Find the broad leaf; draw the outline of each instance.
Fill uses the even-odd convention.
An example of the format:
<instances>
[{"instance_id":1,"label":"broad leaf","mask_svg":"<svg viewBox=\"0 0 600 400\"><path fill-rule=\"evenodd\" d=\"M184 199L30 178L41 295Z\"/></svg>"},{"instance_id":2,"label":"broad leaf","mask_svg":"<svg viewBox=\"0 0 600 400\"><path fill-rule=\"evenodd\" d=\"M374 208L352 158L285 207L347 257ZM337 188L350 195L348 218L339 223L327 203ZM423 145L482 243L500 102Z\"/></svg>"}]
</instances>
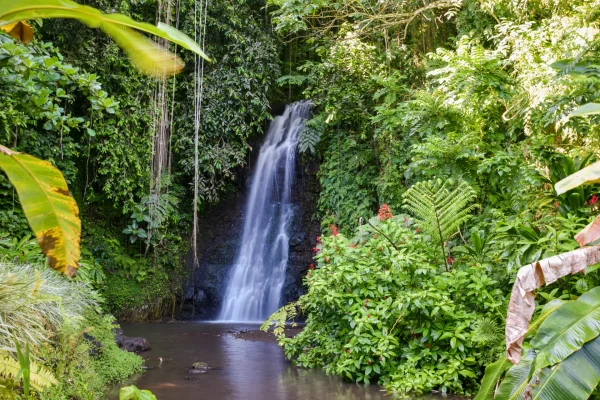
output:
<instances>
[{"instance_id":1,"label":"broad leaf","mask_svg":"<svg viewBox=\"0 0 600 400\"><path fill-rule=\"evenodd\" d=\"M132 385L130 386L124 387L120 389L119 400L157 400L155 396L151 392L147 390L139 390L136 386Z\"/></svg>"},{"instance_id":2,"label":"broad leaf","mask_svg":"<svg viewBox=\"0 0 600 400\"><path fill-rule=\"evenodd\" d=\"M568 191L576 188L582 185L591 184L600 182L600 160L582 169L575 173L570 175L564 179L556 183L555 188L558 195L562 194Z\"/></svg>"},{"instance_id":3,"label":"broad leaf","mask_svg":"<svg viewBox=\"0 0 600 400\"><path fill-rule=\"evenodd\" d=\"M499 381L502 376L507 369L513 365L504 357L502 357L495 362L486 366L484 377L482 378L480 390L474 400L490 400L494 398L494 394Z\"/></svg>"},{"instance_id":4,"label":"broad leaf","mask_svg":"<svg viewBox=\"0 0 600 400\"><path fill-rule=\"evenodd\" d=\"M584 105L583 105L571 112L570 116L574 117L576 116L580 116L593 115L600 114L600 104L594 103L588 103Z\"/></svg>"},{"instance_id":5,"label":"broad leaf","mask_svg":"<svg viewBox=\"0 0 600 400\"><path fill-rule=\"evenodd\" d=\"M26 44L30 42L33 38L34 33L33 29L30 25L23 21L20 21L0 26L0 30L2 30L7 33L11 36L17 39Z\"/></svg>"},{"instance_id":6,"label":"broad leaf","mask_svg":"<svg viewBox=\"0 0 600 400\"><path fill-rule=\"evenodd\" d=\"M507 348L506 355L507 359L515 364L519 362L521 354L521 346L529 329L529 324L535 309L535 298L534 291L543 285L549 285L564 276L582 271L588 266L600 262L600 246L592 246L557 255L525 266L519 269L514 283L508 308L506 324L506 340Z\"/></svg>"},{"instance_id":7,"label":"broad leaf","mask_svg":"<svg viewBox=\"0 0 600 400\"><path fill-rule=\"evenodd\" d=\"M160 47L150 39L133 30L134 29L166 39L196 53L208 60L205 54L195 41L181 32L165 24L159 23L157 27L147 23L137 22L126 16L118 14L105 14L94 8L78 4L70 0L21 0L17 2L0 2L0 20L4 24L39 18L75 18L93 28L100 28L117 42L129 56L138 68L147 73L159 75L165 74L169 75L179 72L183 67L183 62L175 55L167 50Z\"/></svg>"},{"instance_id":8,"label":"broad leaf","mask_svg":"<svg viewBox=\"0 0 600 400\"><path fill-rule=\"evenodd\" d=\"M600 333L600 286L584 294L576 300L565 304L554 311L540 326L531 343L537 353L535 364L536 370L551 366L562 361L580 348L587 342L597 337Z\"/></svg>"},{"instance_id":9,"label":"broad leaf","mask_svg":"<svg viewBox=\"0 0 600 400\"><path fill-rule=\"evenodd\" d=\"M585 344L582 348L575 352L562 362L551 368L546 368L541 371L539 383L533 389L532 400L583 400L588 399L592 392L600 382L600 337L597 338Z\"/></svg>"},{"instance_id":10,"label":"broad leaf","mask_svg":"<svg viewBox=\"0 0 600 400\"><path fill-rule=\"evenodd\" d=\"M529 351L520 363L510 368L506 374L506 376L499 387L495 399L498 400L509 400L524 399L526 398L526 394L530 389L529 384L533 361L535 355L535 351Z\"/></svg>"},{"instance_id":11,"label":"broad leaf","mask_svg":"<svg viewBox=\"0 0 600 400\"><path fill-rule=\"evenodd\" d=\"M81 228L77 204L69 193L67 185L61 172L48 162L29 155L14 152L0 145L0 167L5 172L18 194L25 215L51 267L69 276L74 276L77 270L80 253L79 247Z\"/></svg>"},{"instance_id":12,"label":"broad leaf","mask_svg":"<svg viewBox=\"0 0 600 400\"><path fill-rule=\"evenodd\" d=\"M600 214L589 224L581 231L575 236L575 240L583 247L587 244L594 242L600 238Z\"/></svg>"}]
</instances>

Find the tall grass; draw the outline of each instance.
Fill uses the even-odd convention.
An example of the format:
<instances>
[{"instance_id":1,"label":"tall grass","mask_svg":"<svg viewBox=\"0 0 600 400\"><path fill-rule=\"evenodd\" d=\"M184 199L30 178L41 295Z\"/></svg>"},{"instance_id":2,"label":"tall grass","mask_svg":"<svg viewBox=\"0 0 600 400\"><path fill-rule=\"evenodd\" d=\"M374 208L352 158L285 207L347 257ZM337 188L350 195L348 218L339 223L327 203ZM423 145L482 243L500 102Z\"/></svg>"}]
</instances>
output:
<instances>
[{"instance_id":1,"label":"tall grass","mask_svg":"<svg viewBox=\"0 0 600 400\"><path fill-rule=\"evenodd\" d=\"M58 334L65 319L77 323L87 311L98 306L94 291L85 283L69 280L52 270L0 260L0 351L4 350L15 354L16 350L13 335L23 344L28 343L32 349L41 345Z\"/></svg>"}]
</instances>

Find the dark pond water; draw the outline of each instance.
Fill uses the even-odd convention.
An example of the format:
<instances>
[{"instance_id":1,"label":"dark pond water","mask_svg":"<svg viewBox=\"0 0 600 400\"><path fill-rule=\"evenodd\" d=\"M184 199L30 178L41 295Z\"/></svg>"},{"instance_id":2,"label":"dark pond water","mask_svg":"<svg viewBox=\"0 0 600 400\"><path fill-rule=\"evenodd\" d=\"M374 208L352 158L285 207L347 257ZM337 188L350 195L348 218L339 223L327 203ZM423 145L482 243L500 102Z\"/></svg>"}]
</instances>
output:
<instances>
[{"instance_id":1,"label":"dark pond water","mask_svg":"<svg viewBox=\"0 0 600 400\"><path fill-rule=\"evenodd\" d=\"M141 336L148 339L152 347L151 351L143 353L148 370L128 383L153 392L159 400L306 400L330 399L335 400L367 400L390 399L377 385L359 385L343 382L339 378L325 375L322 371L308 370L295 367L284 358L283 352L276 344L241 340L227 333L232 330L257 329L257 325L240 325L204 323L175 323L171 324L123 324L124 333L129 336ZM187 372L194 362L204 362L214 368L204 374L194 375ZM427 396L419 399L441 399L436 396ZM111 398L116 399L117 395L112 393ZM160 365L159 357L163 359Z\"/></svg>"}]
</instances>

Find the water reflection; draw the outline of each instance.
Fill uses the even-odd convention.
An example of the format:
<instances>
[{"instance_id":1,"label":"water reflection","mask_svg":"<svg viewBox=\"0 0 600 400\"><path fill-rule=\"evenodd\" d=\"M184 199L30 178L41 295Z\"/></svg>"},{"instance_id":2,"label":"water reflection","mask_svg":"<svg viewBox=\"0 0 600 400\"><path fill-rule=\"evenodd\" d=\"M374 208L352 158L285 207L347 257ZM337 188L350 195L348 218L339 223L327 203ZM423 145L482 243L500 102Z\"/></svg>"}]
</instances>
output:
<instances>
[{"instance_id":1,"label":"water reflection","mask_svg":"<svg viewBox=\"0 0 600 400\"><path fill-rule=\"evenodd\" d=\"M125 335L146 337L152 345L152 350L143 354L149 370L129 382L139 387L153 391L159 400L194 400L198 399L217 400L371 400L391 399L375 385L366 386L342 382L339 378L325 375L322 371L299 369L285 360L282 350L273 344L246 341L232 337L227 332L234 329L256 329L258 326L248 326L200 323L179 323L175 324L123 324ZM205 374L193 375L187 371L194 362L205 362L213 368ZM117 399L118 393L113 391L108 398ZM161 364L158 357L163 359Z\"/></svg>"}]
</instances>

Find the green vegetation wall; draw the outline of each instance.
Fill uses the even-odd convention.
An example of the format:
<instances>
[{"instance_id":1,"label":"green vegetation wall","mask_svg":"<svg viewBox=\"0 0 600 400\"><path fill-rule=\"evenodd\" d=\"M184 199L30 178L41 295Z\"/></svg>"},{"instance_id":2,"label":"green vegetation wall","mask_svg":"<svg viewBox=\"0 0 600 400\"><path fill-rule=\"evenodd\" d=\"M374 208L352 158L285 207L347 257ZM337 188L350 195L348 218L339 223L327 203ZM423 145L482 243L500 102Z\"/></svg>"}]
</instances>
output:
<instances>
[{"instance_id":1,"label":"green vegetation wall","mask_svg":"<svg viewBox=\"0 0 600 400\"><path fill-rule=\"evenodd\" d=\"M187 65L182 73L164 82L138 72L115 43L99 30L91 29L74 20L58 19L35 23L36 39L27 47L7 38L0 43L3 116L0 132L1 143L52 162L62 171L80 207L83 220L83 264L97 280L97 287L105 294L109 308L124 318L156 317L173 311L174 295L186 276L182 258L187 252L192 221L194 166L194 100L199 90L195 82L195 60L192 54L180 53ZM273 87L280 65L277 46L262 1L209 1L206 15L195 9L195 1L127 1L95 0L79 2L107 12L119 12L147 22L167 21L192 37L205 33L205 51L214 62L204 64L199 136L199 157L200 205L217 201L222 193L234 183L236 169L245 165L249 148L248 139L260 133L270 118L269 101L279 93ZM0 177L0 238L19 240L30 233L12 188L4 177ZM159 146L167 149L165 157Z\"/></svg>"}]
</instances>

